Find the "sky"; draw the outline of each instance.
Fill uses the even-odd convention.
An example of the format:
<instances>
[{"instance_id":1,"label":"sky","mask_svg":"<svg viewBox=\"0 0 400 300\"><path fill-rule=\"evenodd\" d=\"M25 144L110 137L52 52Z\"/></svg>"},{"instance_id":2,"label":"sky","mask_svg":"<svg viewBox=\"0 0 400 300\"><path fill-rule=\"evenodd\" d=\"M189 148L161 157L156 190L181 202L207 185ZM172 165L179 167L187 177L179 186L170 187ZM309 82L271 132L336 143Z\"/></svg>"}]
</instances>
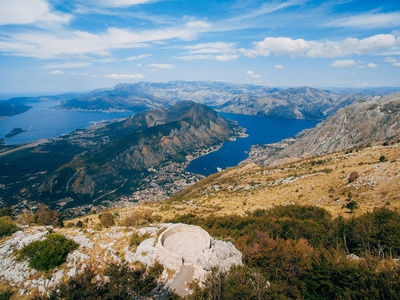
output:
<instances>
[{"instance_id":1,"label":"sky","mask_svg":"<svg viewBox=\"0 0 400 300\"><path fill-rule=\"evenodd\" d=\"M93 89L111 87L121 82L133 83L138 81L163 82L178 80L204 80L254 84L275 87L369 87L400 86L400 0L344 0L322 1L293 0L283 1L233 0L0 0L0 93L44 93L88 91Z\"/></svg>"}]
</instances>

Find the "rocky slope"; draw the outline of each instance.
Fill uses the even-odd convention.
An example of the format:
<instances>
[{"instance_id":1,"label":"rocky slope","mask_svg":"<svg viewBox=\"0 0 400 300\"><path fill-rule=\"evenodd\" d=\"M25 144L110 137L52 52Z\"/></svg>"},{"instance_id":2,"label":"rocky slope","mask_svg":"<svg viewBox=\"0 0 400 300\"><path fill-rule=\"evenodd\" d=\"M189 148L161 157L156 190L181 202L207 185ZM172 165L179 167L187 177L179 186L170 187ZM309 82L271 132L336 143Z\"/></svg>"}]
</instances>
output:
<instances>
[{"instance_id":1,"label":"rocky slope","mask_svg":"<svg viewBox=\"0 0 400 300\"><path fill-rule=\"evenodd\" d=\"M365 102L359 102L338 111L335 115L320 123L314 128L303 131L294 139L290 139L276 144L254 146L247 161L250 161L267 165L274 165L302 157L319 155L330 152L337 151L371 143L398 140L400 137L400 93L395 93L381 97L375 97Z\"/></svg>"},{"instance_id":2,"label":"rocky slope","mask_svg":"<svg viewBox=\"0 0 400 300\"><path fill-rule=\"evenodd\" d=\"M318 120L323 119L333 114L339 109L348 105L361 98L360 96L353 94L346 94L342 95L322 90L305 87L300 88L292 88L274 91L265 96L240 95L222 105L217 108L220 111L239 114L253 115L277 118L294 119L314 119Z\"/></svg>"}]
</instances>

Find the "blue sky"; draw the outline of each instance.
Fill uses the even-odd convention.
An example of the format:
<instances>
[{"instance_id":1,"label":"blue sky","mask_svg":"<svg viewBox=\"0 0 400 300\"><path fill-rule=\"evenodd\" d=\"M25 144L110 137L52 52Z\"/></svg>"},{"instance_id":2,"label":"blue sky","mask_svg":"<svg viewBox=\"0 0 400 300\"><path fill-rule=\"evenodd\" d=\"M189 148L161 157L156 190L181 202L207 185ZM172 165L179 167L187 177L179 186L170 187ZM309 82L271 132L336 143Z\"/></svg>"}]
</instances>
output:
<instances>
[{"instance_id":1,"label":"blue sky","mask_svg":"<svg viewBox=\"0 0 400 300\"><path fill-rule=\"evenodd\" d=\"M249 83L269 86L356 87L400 86L400 1L341 0L333 1L312 1L300 0L278 1L238 0L234 1L182 0L0 0L0 93L23 92L51 92L84 91L105 87L111 87L120 82L187 80L215 80L236 83Z\"/></svg>"}]
</instances>

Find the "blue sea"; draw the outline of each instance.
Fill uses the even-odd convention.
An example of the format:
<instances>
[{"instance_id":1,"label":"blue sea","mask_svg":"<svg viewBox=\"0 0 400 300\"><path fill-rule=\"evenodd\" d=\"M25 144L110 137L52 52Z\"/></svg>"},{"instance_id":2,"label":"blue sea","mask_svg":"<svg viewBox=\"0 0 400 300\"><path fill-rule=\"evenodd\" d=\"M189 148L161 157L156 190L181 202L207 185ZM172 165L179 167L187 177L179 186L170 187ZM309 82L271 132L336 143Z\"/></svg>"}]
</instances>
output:
<instances>
[{"instance_id":1,"label":"blue sea","mask_svg":"<svg viewBox=\"0 0 400 300\"><path fill-rule=\"evenodd\" d=\"M224 113L219 113L224 117L238 122L239 126L246 128L246 132L249 136L245 138L238 138L234 141L226 142L220 149L192 161L186 169L186 171L207 176L217 172L217 168L225 169L226 168L236 166L249 156L246 152L250 150L252 145L274 143L286 138L293 137L303 129L315 127L319 121L307 120L301 120L279 119Z\"/></svg>"},{"instance_id":2,"label":"blue sea","mask_svg":"<svg viewBox=\"0 0 400 300\"><path fill-rule=\"evenodd\" d=\"M207 176L217 172L217 168L224 168L235 166L248 157L246 152L250 150L252 145L259 144L274 143L286 138L294 136L303 129L313 127L319 122L310 120L296 120L278 119L223 113L219 113L224 117L238 122L240 126L246 128L246 132L249 136L245 138L237 138L236 141L228 141L218 150L195 160L190 163L186 170L195 173ZM28 131L14 136L5 140L7 145L25 143L48 138L55 138L71 131L89 126L94 122L107 121L116 118L122 118L131 116L133 112L88 112L50 109L58 104L57 102L50 101L30 104L33 108L22 114L0 120L0 139L8 133L14 128L21 128Z\"/></svg>"},{"instance_id":3,"label":"blue sea","mask_svg":"<svg viewBox=\"0 0 400 300\"><path fill-rule=\"evenodd\" d=\"M88 112L61 110L56 110L50 109L58 104L57 102L50 101L30 104L33 108L24 113L20 114L0 120L0 138L2 138L14 128L21 128L28 131L9 138L5 141L6 145L25 143L48 138L55 138L61 135L90 125L94 122L105 121L117 118L122 118L131 116L133 112Z\"/></svg>"}]
</instances>

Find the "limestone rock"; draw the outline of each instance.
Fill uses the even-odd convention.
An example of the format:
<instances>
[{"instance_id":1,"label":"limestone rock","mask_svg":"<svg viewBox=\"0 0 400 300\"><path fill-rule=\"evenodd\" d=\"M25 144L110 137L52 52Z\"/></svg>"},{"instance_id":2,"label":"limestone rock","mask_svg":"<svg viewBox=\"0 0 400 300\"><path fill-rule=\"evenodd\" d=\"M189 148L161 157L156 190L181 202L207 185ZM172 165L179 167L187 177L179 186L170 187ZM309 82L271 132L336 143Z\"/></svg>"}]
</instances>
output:
<instances>
[{"instance_id":1,"label":"limestone rock","mask_svg":"<svg viewBox=\"0 0 400 300\"><path fill-rule=\"evenodd\" d=\"M218 240L213 240L211 248L198 255L196 258L197 262L206 270L210 271L213 267L217 267L224 271L229 270L232 265L242 265L242 256L241 252L237 250L233 244L229 242L225 242Z\"/></svg>"},{"instance_id":2,"label":"limestone rock","mask_svg":"<svg viewBox=\"0 0 400 300\"><path fill-rule=\"evenodd\" d=\"M154 245L155 243L155 238L150 238L140 243L140 244L137 248L137 250L133 257L133 261L138 261L146 265L153 265L155 262L158 256L158 254Z\"/></svg>"}]
</instances>

